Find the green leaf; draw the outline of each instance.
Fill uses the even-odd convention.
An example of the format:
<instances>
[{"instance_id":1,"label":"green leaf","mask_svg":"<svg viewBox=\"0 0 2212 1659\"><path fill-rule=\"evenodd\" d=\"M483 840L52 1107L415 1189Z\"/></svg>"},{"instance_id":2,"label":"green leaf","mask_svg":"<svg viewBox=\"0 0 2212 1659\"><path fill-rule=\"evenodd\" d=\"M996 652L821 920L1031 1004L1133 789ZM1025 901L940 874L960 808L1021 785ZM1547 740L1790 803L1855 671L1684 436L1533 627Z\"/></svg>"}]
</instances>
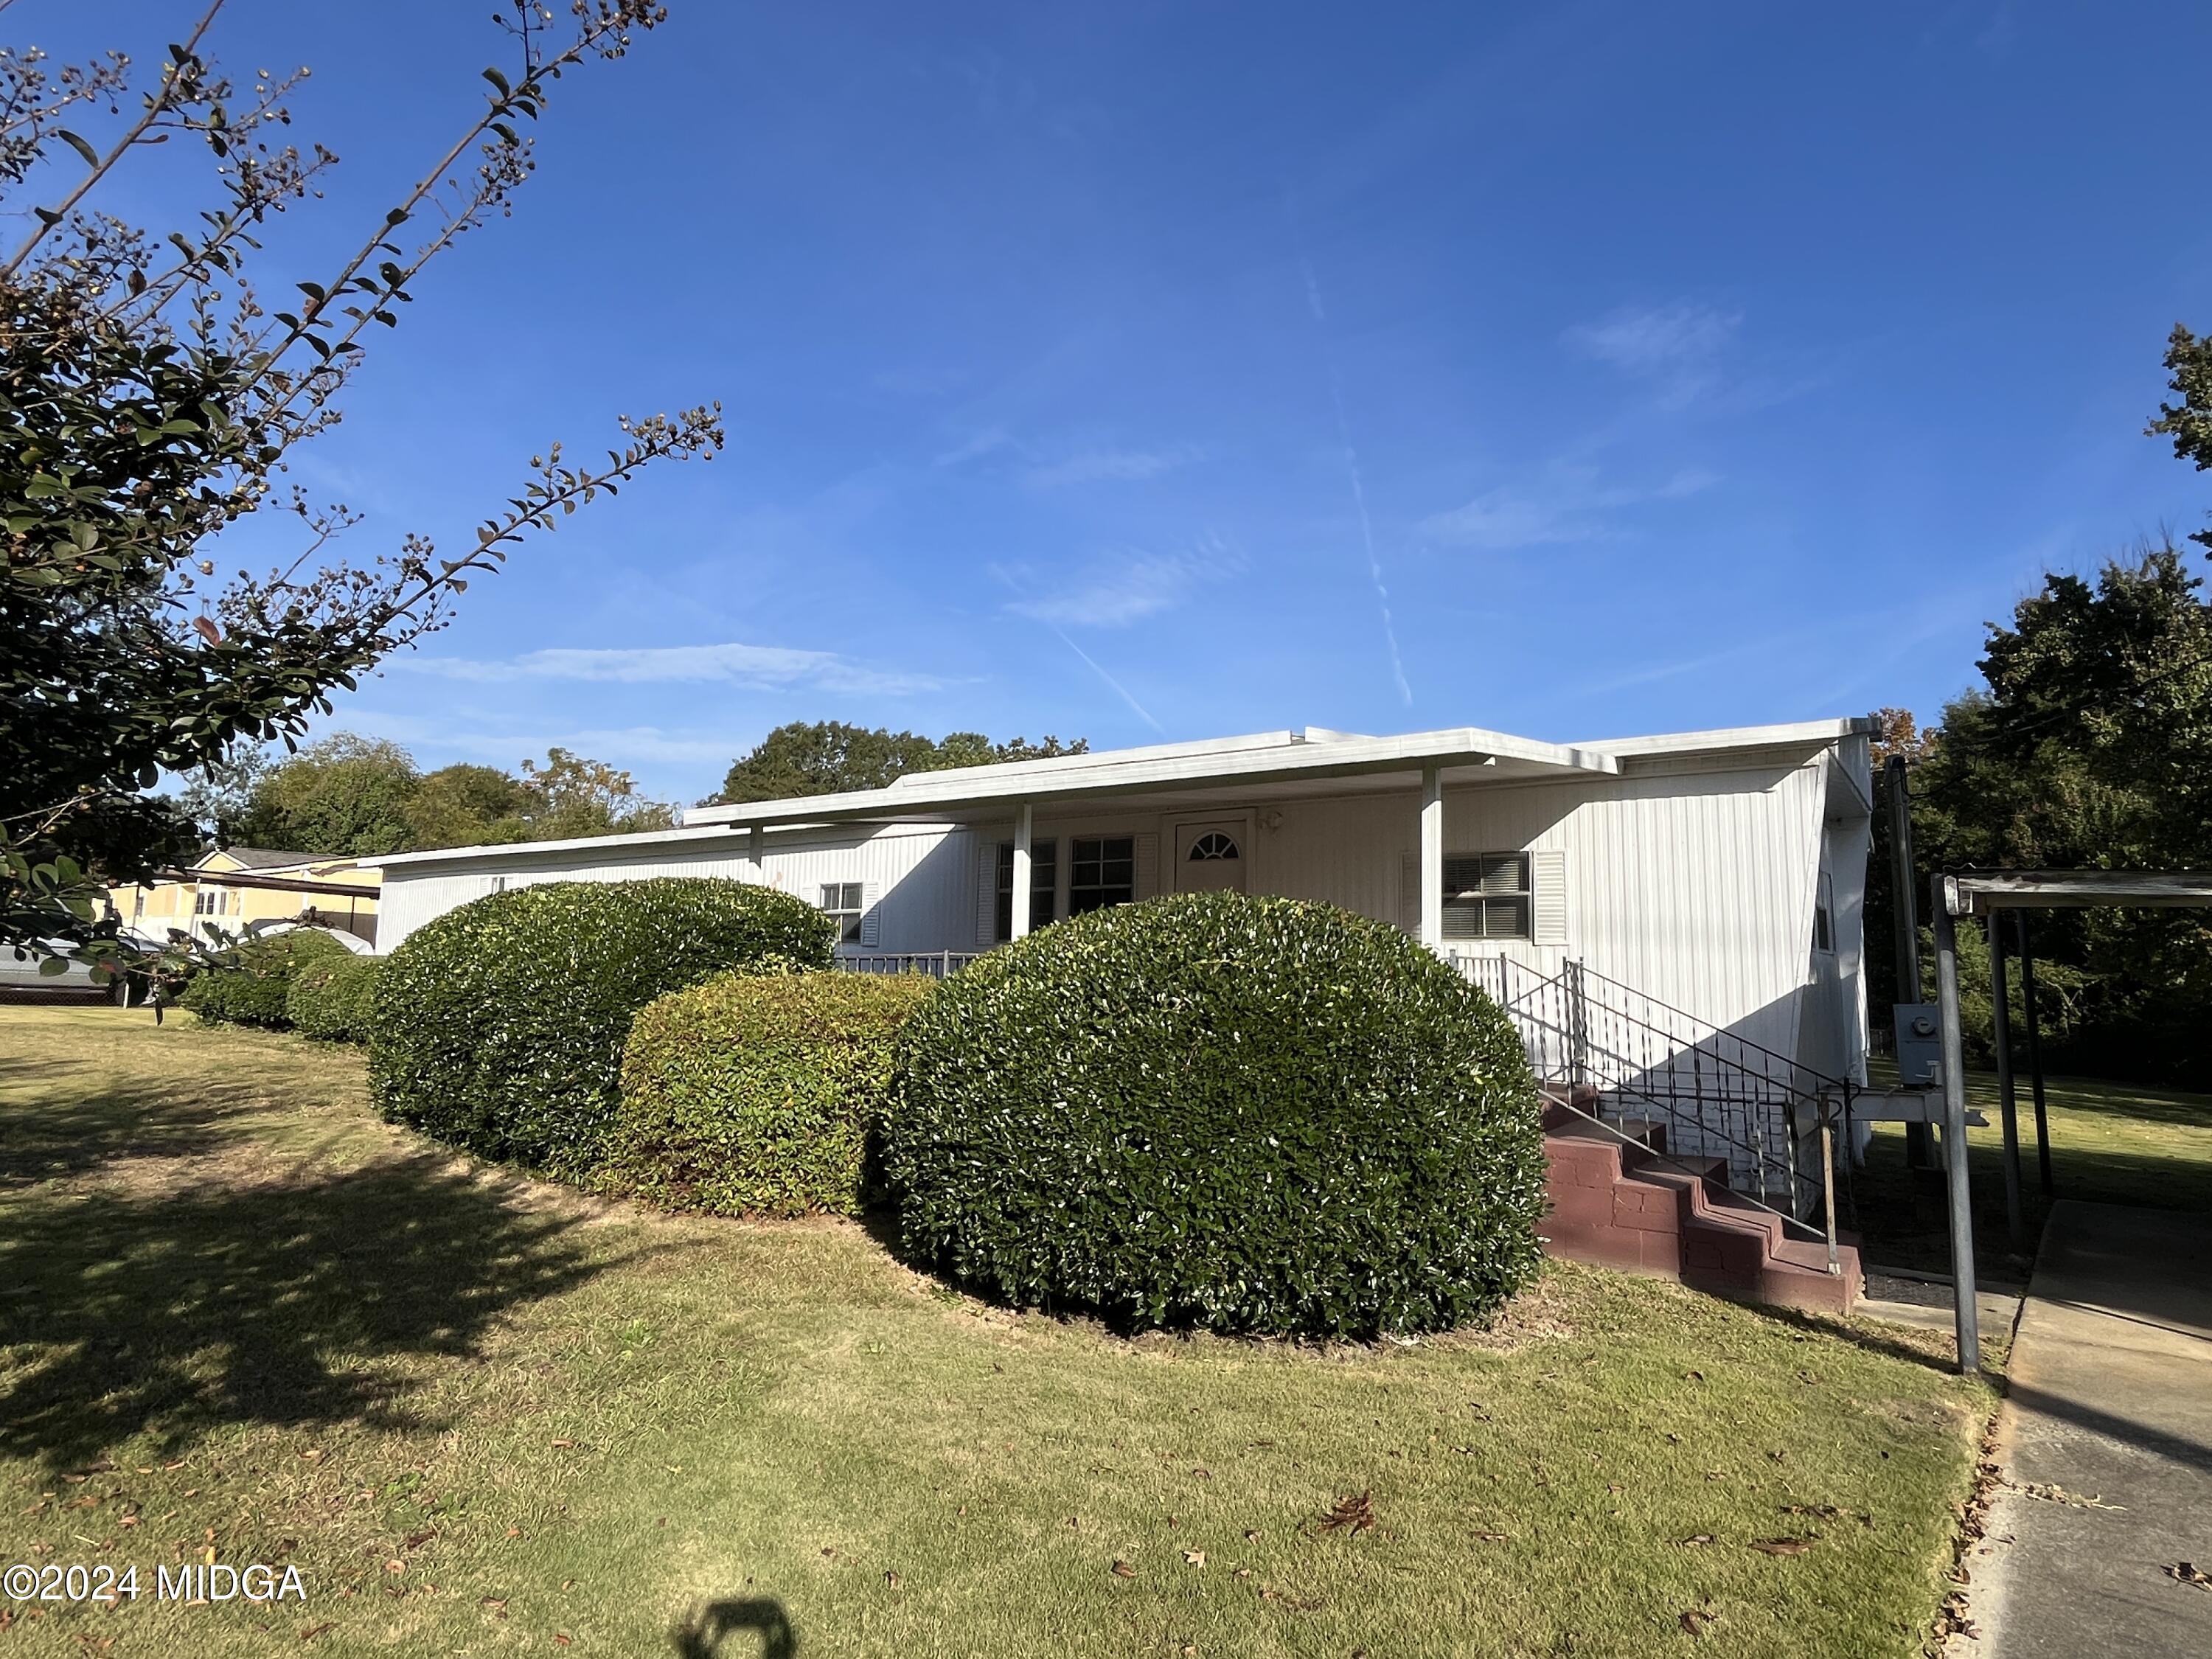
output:
<instances>
[{"instance_id":1,"label":"green leaf","mask_svg":"<svg viewBox=\"0 0 2212 1659\"><path fill-rule=\"evenodd\" d=\"M89 143L74 132L65 129L57 129L57 135L76 150L88 166L96 167L99 164L99 156Z\"/></svg>"},{"instance_id":2,"label":"green leaf","mask_svg":"<svg viewBox=\"0 0 2212 1659\"><path fill-rule=\"evenodd\" d=\"M495 68L486 68L483 72L483 77L494 85L503 99L512 97L512 87L502 73Z\"/></svg>"}]
</instances>

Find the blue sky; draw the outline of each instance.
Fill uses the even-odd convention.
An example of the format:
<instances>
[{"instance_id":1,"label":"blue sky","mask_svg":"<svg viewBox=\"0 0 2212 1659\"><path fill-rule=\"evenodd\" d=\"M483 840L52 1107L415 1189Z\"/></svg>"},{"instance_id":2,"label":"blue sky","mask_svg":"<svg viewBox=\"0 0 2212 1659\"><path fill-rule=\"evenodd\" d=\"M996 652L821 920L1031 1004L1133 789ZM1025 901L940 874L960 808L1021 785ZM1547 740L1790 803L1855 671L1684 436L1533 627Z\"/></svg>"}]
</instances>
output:
<instances>
[{"instance_id":1,"label":"blue sky","mask_svg":"<svg viewBox=\"0 0 2212 1659\"><path fill-rule=\"evenodd\" d=\"M2200 524L2212 486L2140 431L2162 392L2162 340L2177 319L2212 329L2212 240L2191 118L2212 52L2212 9L2174 5L1231 5L753 7L671 0L672 19L629 58L563 82L514 216L463 241L355 384L343 427L299 455L297 480L368 514L350 549L367 557L414 529L459 546L551 439L598 453L617 416L720 398L731 444L711 465L663 468L471 588L459 623L340 705L333 725L401 738L430 764L580 747L686 800L772 725L811 717L1126 744L1308 724L1377 732L1471 723L1558 739L1936 706L1972 678L1982 629L2051 568L2080 568L2145 534ZM233 0L215 46L234 69L313 64L295 124L345 157L328 203L272 240L267 275L309 276L467 116L501 46L481 7L410 0L344 8ZM155 51L191 6L40 2L9 21L58 53L98 43Z\"/></svg>"}]
</instances>

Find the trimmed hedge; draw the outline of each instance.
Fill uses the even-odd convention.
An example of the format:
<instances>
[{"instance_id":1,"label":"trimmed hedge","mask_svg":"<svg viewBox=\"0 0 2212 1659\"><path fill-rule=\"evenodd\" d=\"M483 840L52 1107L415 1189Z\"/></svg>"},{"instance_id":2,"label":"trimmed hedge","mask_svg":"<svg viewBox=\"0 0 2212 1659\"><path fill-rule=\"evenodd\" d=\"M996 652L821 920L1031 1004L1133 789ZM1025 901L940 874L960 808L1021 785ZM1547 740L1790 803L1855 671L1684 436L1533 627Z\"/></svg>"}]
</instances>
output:
<instances>
[{"instance_id":1,"label":"trimmed hedge","mask_svg":"<svg viewBox=\"0 0 2212 1659\"><path fill-rule=\"evenodd\" d=\"M862 1207L865 1164L891 1076L896 1034L937 985L927 976L809 973L776 977L729 974L659 999L636 1016L623 1056L621 1107L608 1133L596 1186L677 1208L786 1217L821 1211L854 1215Z\"/></svg>"},{"instance_id":2,"label":"trimmed hedge","mask_svg":"<svg viewBox=\"0 0 2212 1659\"><path fill-rule=\"evenodd\" d=\"M619 883L554 882L491 895L441 915L412 934L387 958L377 978L369 1058L372 1088L384 1115L477 1154L575 1178L592 1169L617 1103L622 1052L635 1014L660 994L769 958L825 968L831 955L836 923L789 894L720 878L674 878Z\"/></svg>"},{"instance_id":3,"label":"trimmed hedge","mask_svg":"<svg viewBox=\"0 0 2212 1659\"><path fill-rule=\"evenodd\" d=\"M1495 1006L1439 959L1393 927L1333 907L1226 892L1162 898L1067 920L991 954L948 981L906 1028L885 1133L885 1166L910 1254L1008 1301L1091 1310L1125 1328L1177 1324L1262 1334L1354 1338L1449 1328L1483 1316L1528 1280L1538 1261L1545 1174L1535 1089L1514 1029Z\"/></svg>"},{"instance_id":4,"label":"trimmed hedge","mask_svg":"<svg viewBox=\"0 0 2212 1659\"><path fill-rule=\"evenodd\" d=\"M374 992L381 959L371 957L349 955L341 959L317 963L301 969L293 978L286 1000L286 1012L294 1029L302 1036L316 1040L364 1044L369 1040L374 1014Z\"/></svg>"},{"instance_id":5,"label":"trimmed hedge","mask_svg":"<svg viewBox=\"0 0 2212 1659\"><path fill-rule=\"evenodd\" d=\"M322 931L302 927L252 939L223 953L216 963L195 975L179 999L179 1004L210 1024L232 1024L279 1030L291 1029L287 1000L294 977L312 964L351 957L346 947Z\"/></svg>"}]
</instances>

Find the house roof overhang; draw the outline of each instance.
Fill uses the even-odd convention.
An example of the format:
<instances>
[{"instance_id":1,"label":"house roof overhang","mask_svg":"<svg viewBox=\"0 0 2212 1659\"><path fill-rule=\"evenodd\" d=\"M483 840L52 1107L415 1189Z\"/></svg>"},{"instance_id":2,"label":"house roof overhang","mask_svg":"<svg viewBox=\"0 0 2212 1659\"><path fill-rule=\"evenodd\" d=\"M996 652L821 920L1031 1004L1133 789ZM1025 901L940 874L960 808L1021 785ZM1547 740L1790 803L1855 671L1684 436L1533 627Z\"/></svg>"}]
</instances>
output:
<instances>
[{"instance_id":1,"label":"house roof overhang","mask_svg":"<svg viewBox=\"0 0 2212 1659\"><path fill-rule=\"evenodd\" d=\"M1391 737L1374 737L1308 728L909 775L881 789L700 807L685 813L684 829L637 835L398 854L362 860L365 866L388 867L590 849L605 854L647 844L667 848L750 831L853 823L945 823L1011 814L1016 806L1097 800L1169 806L1416 788L1431 768L1447 787L1600 780L1647 769L1801 762L1870 726L1865 720L1839 720L1570 744L1552 744L1477 727L1459 727Z\"/></svg>"}]
</instances>

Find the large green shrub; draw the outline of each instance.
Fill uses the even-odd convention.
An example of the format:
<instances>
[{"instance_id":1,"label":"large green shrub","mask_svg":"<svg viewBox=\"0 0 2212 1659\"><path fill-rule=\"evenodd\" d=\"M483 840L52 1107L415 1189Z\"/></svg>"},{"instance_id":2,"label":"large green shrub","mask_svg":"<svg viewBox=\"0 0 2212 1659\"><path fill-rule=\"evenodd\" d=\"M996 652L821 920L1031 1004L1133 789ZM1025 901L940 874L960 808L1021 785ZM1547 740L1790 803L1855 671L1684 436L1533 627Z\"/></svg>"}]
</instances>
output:
<instances>
[{"instance_id":1,"label":"large green shrub","mask_svg":"<svg viewBox=\"0 0 2212 1659\"><path fill-rule=\"evenodd\" d=\"M248 940L221 954L215 963L196 975L178 1000L207 1023L234 1024L274 1030L290 1029L288 1000L294 977L312 965L350 957L350 952L327 933L301 927Z\"/></svg>"},{"instance_id":2,"label":"large green shrub","mask_svg":"<svg viewBox=\"0 0 2212 1659\"><path fill-rule=\"evenodd\" d=\"M916 975L885 975L809 973L779 976L726 975L659 999L635 1017L623 1056L621 1107L608 1133L596 1185L674 1207L786 1217L819 1210L853 1215L862 1206L864 1164L890 1078L894 1038L936 982Z\"/></svg>"},{"instance_id":3,"label":"large green shrub","mask_svg":"<svg viewBox=\"0 0 2212 1659\"><path fill-rule=\"evenodd\" d=\"M1180 1323L1255 1334L1361 1337L1446 1328L1482 1315L1527 1281L1537 1261L1545 1171L1534 1085L1514 1030L1495 1007L1443 963L1392 927L1330 906L1218 892L1166 898L1073 918L991 954L947 983L907 1026L885 1133L886 1167L908 1251L962 1279L1018 1303L1090 1309L1127 1328Z\"/></svg>"},{"instance_id":4,"label":"large green shrub","mask_svg":"<svg viewBox=\"0 0 2212 1659\"><path fill-rule=\"evenodd\" d=\"M441 916L412 934L388 957L377 979L370 1059L371 1085L386 1115L474 1152L574 1177L591 1169L617 1102L621 1054L634 1015L659 995L769 957L826 967L836 927L829 918L788 894L720 878L679 878L621 883L551 883L490 895Z\"/></svg>"},{"instance_id":5,"label":"large green shrub","mask_svg":"<svg viewBox=\"0 0 2212 1659\"><path fill-rule=\"evenodd\" d=\"M317 1040L365 1044L368 1040L374 1015L374 994L380 958L350 955L304 967L295 975L286 998L286 1012L293 1028L301 1035Z\"/></svg>"}]
</instances>

